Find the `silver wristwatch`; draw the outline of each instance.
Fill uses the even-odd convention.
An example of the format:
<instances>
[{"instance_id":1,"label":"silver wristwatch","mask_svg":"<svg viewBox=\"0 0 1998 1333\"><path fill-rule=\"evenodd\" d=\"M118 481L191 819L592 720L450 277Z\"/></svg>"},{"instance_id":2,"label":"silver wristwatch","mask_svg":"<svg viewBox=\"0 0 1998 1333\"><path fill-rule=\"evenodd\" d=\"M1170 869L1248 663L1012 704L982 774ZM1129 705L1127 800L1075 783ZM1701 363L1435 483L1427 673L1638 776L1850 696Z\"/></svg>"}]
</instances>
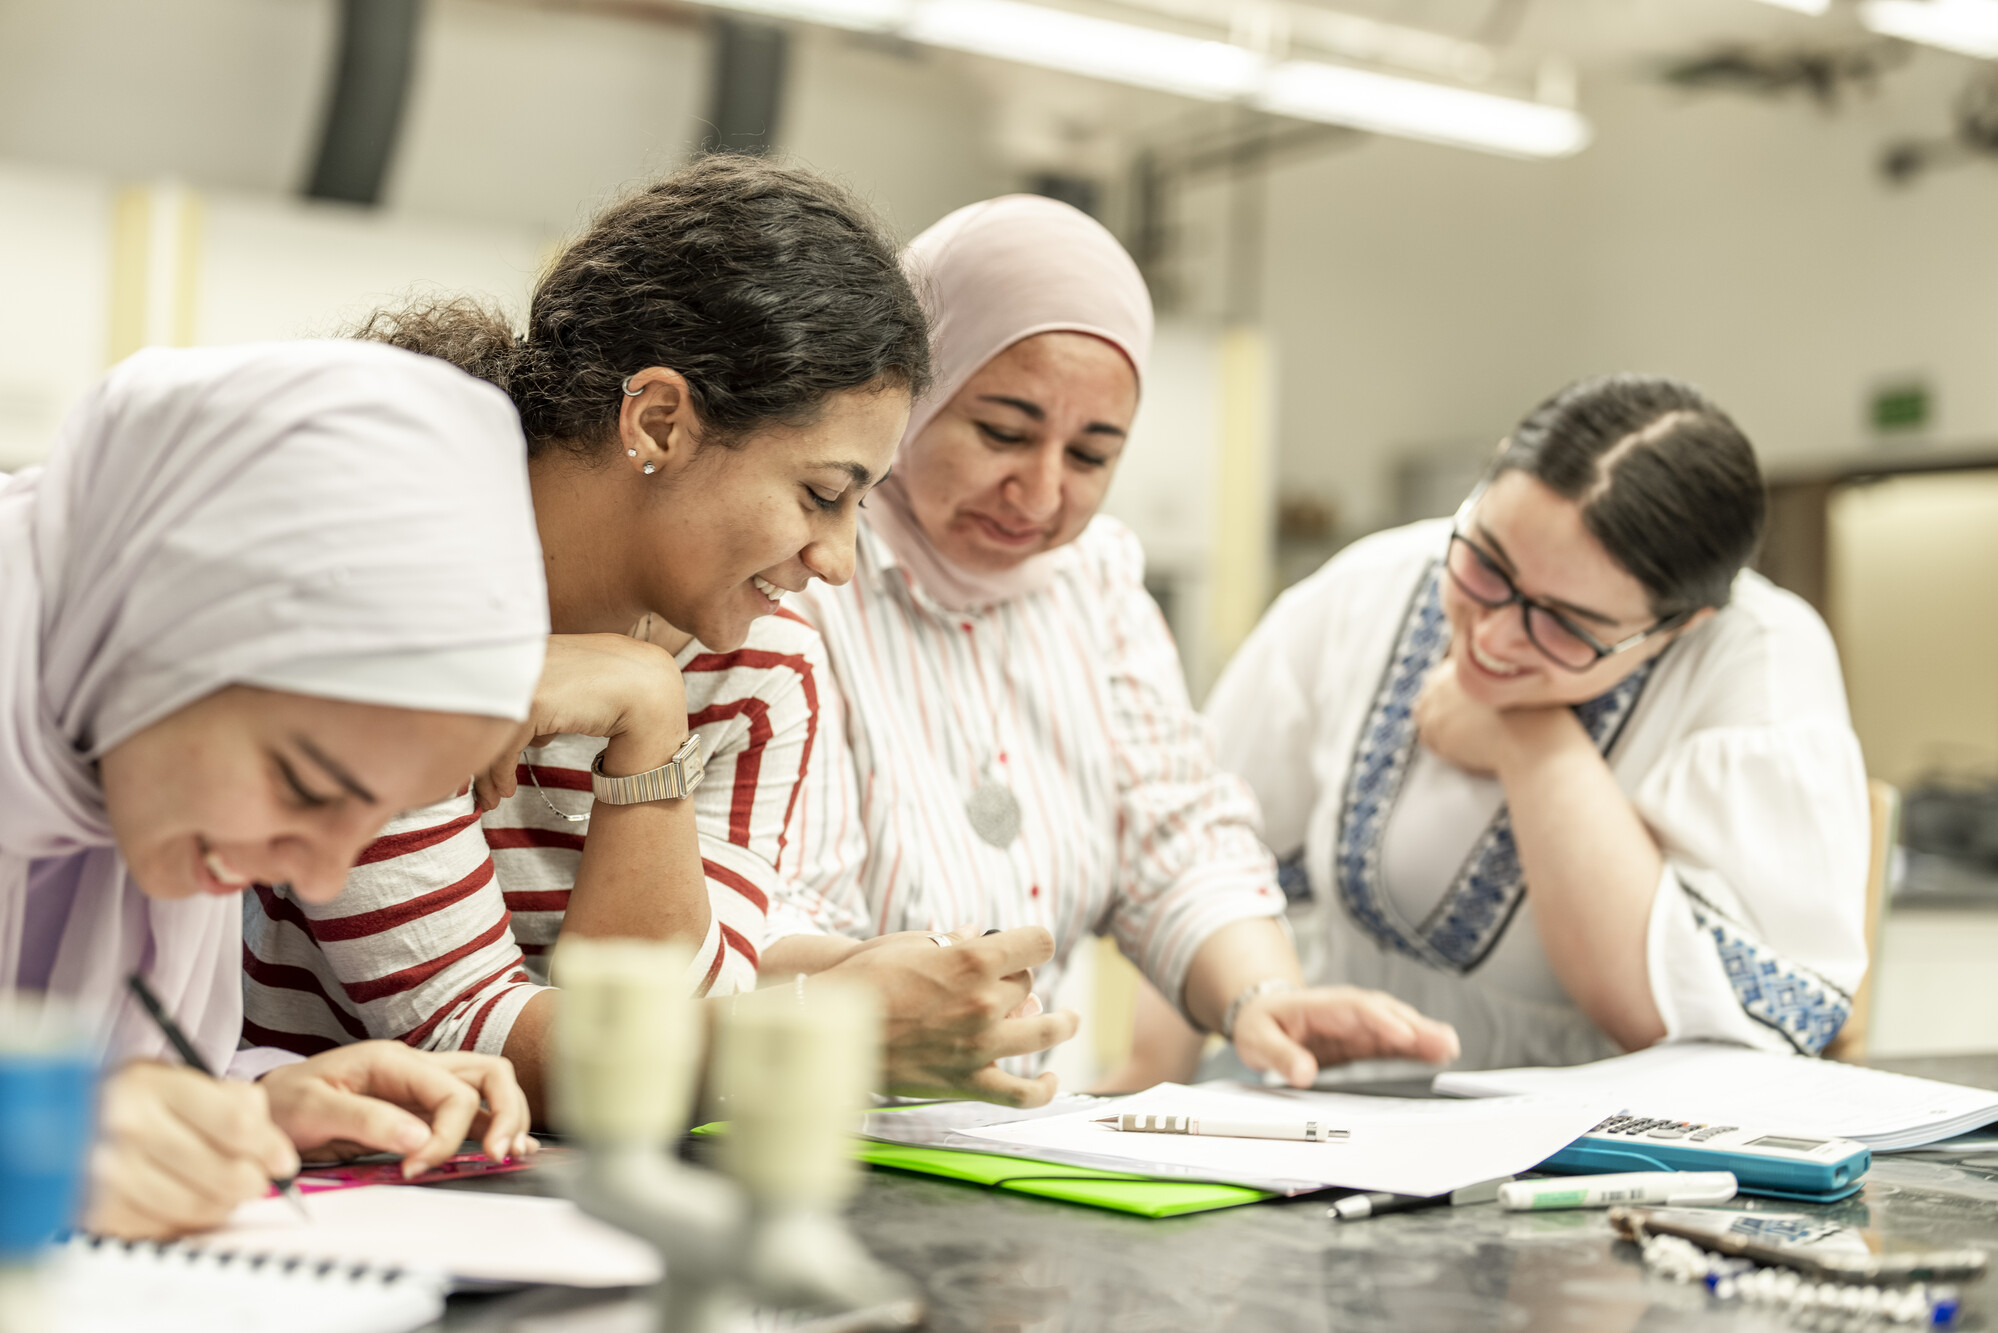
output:
<instances>
[{"instance_id":1,"label":"silver wristwatch","mask_svg":"<svg viewBox=\"0 0 1998 1333\"><path fill-rule=\"evenodd\" d=\"M689 735L670 760L658 768L631 776L611 777L602 772L604 756L601 751L591 765L592 789L596 800L605 804L622 805L684 798L698 788L704 777L704 762L698 733Z\"/></svg>"}]
</instances>

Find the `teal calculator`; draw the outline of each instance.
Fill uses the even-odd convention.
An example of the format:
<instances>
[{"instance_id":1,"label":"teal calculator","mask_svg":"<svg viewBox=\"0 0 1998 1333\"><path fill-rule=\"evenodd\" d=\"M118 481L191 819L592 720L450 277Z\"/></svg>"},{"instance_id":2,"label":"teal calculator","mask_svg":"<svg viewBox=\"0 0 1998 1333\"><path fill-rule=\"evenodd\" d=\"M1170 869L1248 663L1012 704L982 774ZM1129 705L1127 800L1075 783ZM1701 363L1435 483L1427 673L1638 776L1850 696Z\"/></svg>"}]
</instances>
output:
<instances>
[{"instance_id":1,"label":"teal calculator","mask_svg":"<svg viewBox=\"0 0 1998 1333\"><path fill-rule=\"evenodd\" d=\"M1781 1134L1733 1126L1619 1114L1606 1120L1538 1166L1541 1171L1565 1174L1619 1173L1641 1171L1728 1171L1736 1175L1740 1193L1811 1202L1833 1202L1850 1196L1860 1188L1871 1161L1870 1148L1852 1140L1797 1134Z\"/></svg>"}]
</instances>

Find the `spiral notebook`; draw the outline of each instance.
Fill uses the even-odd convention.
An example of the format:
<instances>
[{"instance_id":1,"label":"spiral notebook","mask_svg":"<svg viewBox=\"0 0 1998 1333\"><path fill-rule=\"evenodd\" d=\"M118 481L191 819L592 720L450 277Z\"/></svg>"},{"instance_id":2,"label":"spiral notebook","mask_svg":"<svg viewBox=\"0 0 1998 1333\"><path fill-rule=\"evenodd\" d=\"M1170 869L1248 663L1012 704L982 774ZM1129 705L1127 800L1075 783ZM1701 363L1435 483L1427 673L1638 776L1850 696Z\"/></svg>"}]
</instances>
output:
<instances>
[{"instance_id":1,"label":"spiral notebook","mask_svg":"<svg viewBox=\"0 0 1998 1333\"><path fill-rule=\"evenodd\" d=\"M206 1252L176 1244L129 1243L79 1236L53 1253L45 1292L45 1327L52 1333L408 1333L442 1317L447 1283L442 1275L367 1263L266 1259L226 1252Z\"/></svg>"}]
</instances>

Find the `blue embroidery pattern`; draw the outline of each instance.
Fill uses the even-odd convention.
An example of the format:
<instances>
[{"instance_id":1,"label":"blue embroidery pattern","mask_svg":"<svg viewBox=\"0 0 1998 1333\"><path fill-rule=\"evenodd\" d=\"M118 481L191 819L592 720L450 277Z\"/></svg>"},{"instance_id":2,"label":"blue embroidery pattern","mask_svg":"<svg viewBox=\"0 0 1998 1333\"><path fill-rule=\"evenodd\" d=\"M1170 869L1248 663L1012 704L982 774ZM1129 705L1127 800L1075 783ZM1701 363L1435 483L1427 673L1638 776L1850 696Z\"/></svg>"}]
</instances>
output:
<instances>
[{"instance_id":1,"label":"blue embroidery pattern","mask_svg":"<svg viewBox=\"0 0 1998 1333\"><path fill-rule=\"evenodd\" d=\"M1847 993L1806 968L1776 956L1740 924L1690 887L1683 887L1699 927L1711 935L1728 979L1746 1014L1781 1034L1803 1055L1817 1055L1832 1041L1851 1013L1852 999Z\"/></svg>"},{"instance_id":2,"label":"blue embroidery pattern","mask_svg":"<svg viewBox=\"0 0 1998 1333\"><path fill-rule=\"evenodd\" d=\"M1447 892L1418 928L1403 922L1380 885L1381 846L1388 818L1401 791L1418 736L1411 709L1428 674L1446 652L1450 636L1441 598L1441 565L1433 562L1419 583L1361 737L1348 783L1333 865L1337 893L1348 914L1379 942L1442 970L1467 973L1481 964L1506 931L1524 896L1524 884L1508 810L1503 806L1478 840ZM1632 713L1658 659L1654 658L1609 692L1575 709L1598 748L1607 753Z\"/></svg>"}]
</instances>

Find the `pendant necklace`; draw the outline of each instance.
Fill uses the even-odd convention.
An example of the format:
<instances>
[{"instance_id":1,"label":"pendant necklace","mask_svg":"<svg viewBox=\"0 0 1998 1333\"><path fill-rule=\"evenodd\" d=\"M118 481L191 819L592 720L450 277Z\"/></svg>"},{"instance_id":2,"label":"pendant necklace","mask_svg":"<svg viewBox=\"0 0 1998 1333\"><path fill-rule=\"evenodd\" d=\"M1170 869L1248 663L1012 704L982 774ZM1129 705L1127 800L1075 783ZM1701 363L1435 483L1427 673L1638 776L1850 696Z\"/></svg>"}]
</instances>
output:
<instances>
[{"instance_id":1,"label":"pendant necklace","mask_svg":"<svg viewBox=\"0 0 1998 1333\"><path fill-rule=\"evenodd\" d=\"M996 848L1006 848L1019 837L1022 825L1022 811L1018 798L995 770L998 719L993 713L993 743L986 747L978 784L965 803L966 815L973 830L980 838ZM970 621L962 621L962 629L974 639L972 663L978 674L981 696L985 699L988 714L993 712L982 664L975 650L976 631ZM968 739L970 731L953 694L952 707Z\"/></svg>"}]
</instances>

